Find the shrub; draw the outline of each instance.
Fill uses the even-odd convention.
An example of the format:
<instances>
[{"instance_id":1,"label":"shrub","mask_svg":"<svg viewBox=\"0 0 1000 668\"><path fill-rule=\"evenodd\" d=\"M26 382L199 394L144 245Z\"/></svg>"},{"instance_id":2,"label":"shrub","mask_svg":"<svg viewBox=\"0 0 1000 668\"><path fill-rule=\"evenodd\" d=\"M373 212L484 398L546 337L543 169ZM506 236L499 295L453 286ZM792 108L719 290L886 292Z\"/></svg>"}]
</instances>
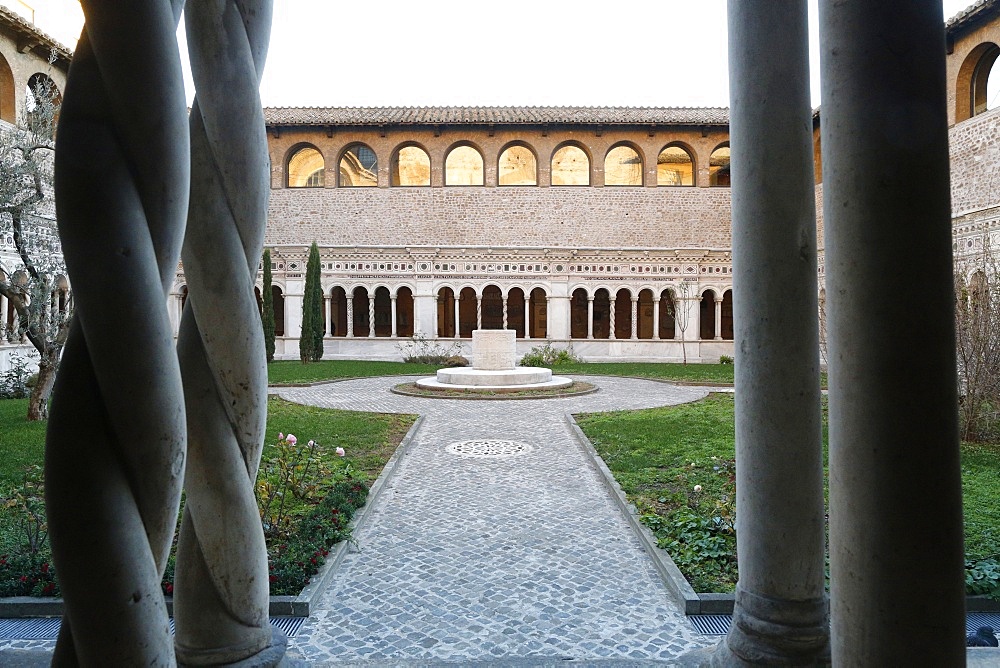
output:
<instances>
[{"instance_id":1,"label":"shrub","mask_svg":"<svg viewBox=\"0 0 1000 668\"><path fill-rule=\"evenodd\" d=\"M560 349L554 348L549 342L541 346L536 346L523 356L519 362L520 366L541 367L549 367L567 364L582 363L582 360L576 356L573 352L571 343L568 348Z\"/></svg>"},{"instance_id":2,"label":"shrub","mask_svg":"<svg viewBox=\"0 0 1000 668\"><path fill-rule=\"evenodd\" d=\"M470 365L469 360L463 356L459 355L455 355L448 358L444 361L444 365L449 368L462 367L466 367Z\"/></svg>"},{"instance_id":3,"label":"shrub","mask_svg":"<svg viewBox=\"0 0 1000 668\"><path fill-rule=\"evenodd\" d=\"M734 364L734 357L726 355L721 355L719 361L720 364L726 365L730 365Z\"/></svg>"},{"instance_id":4,"label":"shrub","mask_svg":"<svg viewBox=\"0 0 1000 668\"><path fill-rule=\"evenodd\" d=\"M1000 600L1000 564L995 557L976 561L965 561L966 593L972 595L985 595L994 600Z\"/></svg>"},{"instance_id":5,"label":"shrub","mask_svg":"<svg viewBox=\"0 0 1000 668\"><path fill-rule=\"evenodd\" d=\"M461 343L453 341L446 345L441 340L432 340L421 334L415 333L408 341L396 345L397 349L403 357L403 361L409 363L417 363L445 365L450 358L460 357L462 350Z\"/></svg>"},{"instance_id":6,"label":"shrub","mask_svg":"<svg viewBox=\"0 0 1000 668\"><path fill-rule=\"evenodd\" d=\"M28 370L33 358L17 353L11 353L10 358L10 366L8 370L0 374L0 399L20 399L28 397L38 375Z\"/></svg>"}]
</instances>

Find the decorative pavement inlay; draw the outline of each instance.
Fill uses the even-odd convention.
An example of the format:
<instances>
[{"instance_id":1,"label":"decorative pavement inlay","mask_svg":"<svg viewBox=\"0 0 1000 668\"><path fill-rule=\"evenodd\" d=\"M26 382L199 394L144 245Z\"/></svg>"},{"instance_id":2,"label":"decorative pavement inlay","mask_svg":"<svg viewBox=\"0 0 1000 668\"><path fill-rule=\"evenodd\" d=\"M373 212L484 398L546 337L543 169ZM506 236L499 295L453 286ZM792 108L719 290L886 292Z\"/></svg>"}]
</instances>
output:
<instances>
[{"instance_id":1,"label":"decorative pavement inlay","mask_svg":"<svg viewBox=\"0 0 1000 668\"><path fill-rule=\"evenodd\" d=\"M522 442L499 439L478 439L474 440L459 441L449 444L446 448L447 452L461 456L472 457L508 457L527 453L532 450L532 446Z\"/></svg>"}]
</instances>

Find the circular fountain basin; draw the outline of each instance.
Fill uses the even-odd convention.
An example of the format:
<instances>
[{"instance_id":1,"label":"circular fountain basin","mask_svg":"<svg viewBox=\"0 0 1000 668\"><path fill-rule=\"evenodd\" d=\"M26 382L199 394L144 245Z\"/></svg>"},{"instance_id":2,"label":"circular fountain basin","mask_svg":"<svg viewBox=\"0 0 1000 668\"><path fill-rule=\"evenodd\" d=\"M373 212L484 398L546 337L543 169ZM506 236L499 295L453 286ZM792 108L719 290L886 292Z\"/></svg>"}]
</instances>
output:
<instances>
[{"instance_id":1,"label":"circular fountain basin","mask_svg":"<svg viewBox=\"0 0 1000 668\"><path fill-rule=\"evenodd\" d=\"M439 390L460 390L464 389L485 390L522 390L563 388L571 385L573 381L569 378L553 377L550 369L533 367L515 367L511 369L478 369L465 367L438 370L435 378L424 378L415 382L418 387Z\"/></svg>"}]
</instances>

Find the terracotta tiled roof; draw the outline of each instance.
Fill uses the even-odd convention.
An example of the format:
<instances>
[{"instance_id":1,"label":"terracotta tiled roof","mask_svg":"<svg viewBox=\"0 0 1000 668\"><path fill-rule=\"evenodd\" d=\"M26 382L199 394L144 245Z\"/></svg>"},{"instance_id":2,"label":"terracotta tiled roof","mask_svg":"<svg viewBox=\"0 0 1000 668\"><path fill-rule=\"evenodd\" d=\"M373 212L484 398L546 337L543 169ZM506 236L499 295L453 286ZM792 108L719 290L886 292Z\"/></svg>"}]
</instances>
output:
<instances>
[{"instance_id":1,"label":"terracotta tiled roof","mask_svg":"<svg viewBox=\"0 0 1000 668\"><path fill-rule=\"evenodd\" d=\"M14 11L0 4L0 26L15 33L19 36L30 38L30 42L42 47L47 51L52 50L56 52L57 61L62 61L63 65L67 66L72 57L72 52L68 48L37 28Z\"/></svg>"},{"instance_id":2,"label":"terracotta tiled roof","mask_svg":"<svg viewBox=\"0 0 1000 668\"><path fill-rule=\"evenodd\" d=\"M300 126L305 125L412 125L457 124L596 124L619 125L727 125L729 120L729 108L621 107L448 107L286 107L264 108L265 120L268 125Z\"/></svg>"},{"instance_id":3,"label":"terracotta tiled roof","mask_svg":"<svg viewBox=\"0 0 1000 668\"><path fill-rule=\"evenodd\" d=\"M967 26L975 23L981 20L995 16L999 7L998 6L996 0L979 0L946 21L945 25L947 32L951 33L961 30Z\"/></svg>"}]
</instances>

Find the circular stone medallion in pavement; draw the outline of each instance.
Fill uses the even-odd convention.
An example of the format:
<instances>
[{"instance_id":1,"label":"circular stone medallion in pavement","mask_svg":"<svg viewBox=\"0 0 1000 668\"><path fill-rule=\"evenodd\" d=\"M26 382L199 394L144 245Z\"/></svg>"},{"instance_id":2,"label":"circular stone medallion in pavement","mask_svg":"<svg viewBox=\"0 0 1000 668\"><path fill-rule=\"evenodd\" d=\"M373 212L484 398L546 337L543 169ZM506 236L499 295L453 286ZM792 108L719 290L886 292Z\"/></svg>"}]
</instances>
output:
<instances>
[{"instance_id":1,"label":"circular stone medallion in pavement","mask_svg":"<svg viewBox=\"0 0 1000 668\"><path fill-rule=\"evenodd\" d=\"M498 439L477 439L451 443L444 449L449 453L461 456L482 458L489 457L509 457L527 453L533 450L531 445L522 442Z\"/></svg>"}]
</instances>

